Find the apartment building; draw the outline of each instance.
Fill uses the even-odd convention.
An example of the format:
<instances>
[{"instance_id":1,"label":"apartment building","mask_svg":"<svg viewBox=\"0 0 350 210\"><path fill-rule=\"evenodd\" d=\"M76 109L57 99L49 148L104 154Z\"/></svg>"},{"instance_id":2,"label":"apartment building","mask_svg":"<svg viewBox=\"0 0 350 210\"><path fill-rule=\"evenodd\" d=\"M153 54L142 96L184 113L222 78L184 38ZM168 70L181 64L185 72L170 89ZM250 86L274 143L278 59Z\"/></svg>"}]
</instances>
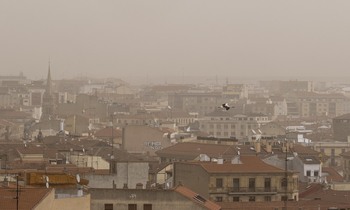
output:
<instances>
[{"instance_id":1,"label":"apartment building","mask_svg":"<svg viewBox=\"0 0 350 210\"><path fill-rule=\"evenodd\" d=\"M180 183L194 191L213 201L220 202L260 202L269 201L298 200L298 174L291 171L286 171L265 163L256 156L238 156L230 162L224 162L219 159L217 162L178 162L174 163L174 184L176 185Z\"/></svg>"},{"instance_id":2,"label":"apartment building","mask_svg":"<svg viewBox=\"0 0 350 210\"><path fill-rule=\"evenodd\" d=\"M260 86L264 87L265 88L271 93L284 93L294 91L300 91L313 92L314 90L314 85L312 81L302 81L294 80L284 81L280 81L274 80L276 81L260 81Z\"/></svg>"},{"instance_id":3,"label":"apartment building","mask_svg":"<svg viewBox=\"0 0 350 210\"><path fill-rule=\"evenodd\" d=\"M350 151L346 152L341 154L343 165L343 173L344 181L350 182Z\"/></svg>"},{"instance_id":4,"label":"apartment building","mask_svg":"<svg viewBox=\"0 0 350 210\"><path fill-rule=\"evenodd\" d=\"M287 95L286 94L288 110L288 115L296 115L302 117L307 117L324 116L333 117L345 114L346 107L349 100L342 94L320 94L312 92L294 92Z\"/></svg>"},{"instance_id":5,"label":"apartment building","mask_svg":"<svg viewBox=\"0 0 350 210\"><path fill-rule=\"evenodd\" d=\"M333 134L334 140L342 142L349 142L350 130L350 113L348 114L346 114L333 118Z\"/></svg>"},{"instance_id":6,"label":"apartment building","mask_svg":"<svg viewBox=\"0 0 350 210\"><path fill-rule=\"evenodd\" d=\"M252 134L252 130L258 129L260 126L265 124L269 122L269 118L265 115L261 114L237 115L231 115L227 112L217 111L200 119L199 118L200 130L207 133L211 136L218 138L223 138L234 137L238 139L242 139Z\"/></svg>"},{"instance_id":7,"label":"apartment building","mask_svg":"<svg viewBox=\"0 0 350 210\"><path fill-rule=\"evenodd\" d=\"M225 98L234 99L248 98L248 89L246 84L228 84L223 87L223 96L225 96Z\"/></svg>"},{"instance_id":8,"label":"apartment building","mask_svg":"<svg viewBox=\"0 0 350 210\"><path fill-rule=\"evenodd\" d=\"M313 149L318 152L327 157L329 157L326 162L323 163L323 166L342 166L343 163L340 154L350 151L350 143L348 142L315 142L310 145L312 149Z\"/></svg>"},{"instance_id":9,"label":"apartment building","mask_svg":"<svg viewBox=\"0 0 350 210\"><path fill-rule=\"evenodd\" d=\"M219 105L227 102L223 97L221 93L217 92L199 93L195 92L193 93L177 93L169 94L168 98L168 102L171 107L176 109L180 109L185 111L188 112L195 112L199 113L200 116L210 113L216 110Z\"/></svg>"},{"instance_id":10,"label":"apartment building","mask_svg":"<svg viewBox=\"0 0 350 210\"><path fill-rule=\"evenodd\" d=\"M179 210L218 210L223 209L218 204L206 199L194 192L184 186L178 186L175 188L170 190L156 189L98 189L90 188L91 196L91 210L102 210L100 209L109 210L135 210L139 209L148 210L162 210L166 209Z\"/></svg>"}]
</instances>

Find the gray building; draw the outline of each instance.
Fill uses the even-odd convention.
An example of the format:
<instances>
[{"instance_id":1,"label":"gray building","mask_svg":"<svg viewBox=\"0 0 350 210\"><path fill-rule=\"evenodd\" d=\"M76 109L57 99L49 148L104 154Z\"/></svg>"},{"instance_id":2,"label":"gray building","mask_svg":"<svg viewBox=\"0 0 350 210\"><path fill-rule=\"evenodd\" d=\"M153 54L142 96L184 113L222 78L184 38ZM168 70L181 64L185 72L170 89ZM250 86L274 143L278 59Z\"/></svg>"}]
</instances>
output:
<instances>
[{"instance_id":1,"label":"gray building","mask_svg":"<svg viewBox=\"0 0 350 210\"><path fill-rule=\"evenodd\" d=\"M111 169L113 173L109 174L88 174L84 177L89 180L89 187L94 188L113 188L113 183L115 188L119 188L119 189L123 188L135 189L138 184L142 184L143 188L146 186L148 180L149 168L149 163L145 162L121 161L122 162L118 162L120 161L112 163L112 169Z\"/></svg>"},{"instance_id":2,"label":"gray building","mask_svg":"<svg viewBox=\"0 0 350 210\"><path fill-rule=\"evenodd\" d=\"M167 209L178 210L219 210L222 208L213 202L206 199L183 186L179 186L171 190L149 189L90 189L91 197L91 210L135 210L139 209L148 210L163 210Z\"/></svg>"},{"instance_id":3,"label":"gray building","mask_svg":"<svg viewBox=\"0 0 350 210\"><path fill-rule=\"evenodd\" d=\"M333 118L333 136L335 141L337 141L348 142L348 138L350 135L350 113L346 114Z\"/></svg>"}]
</instances>

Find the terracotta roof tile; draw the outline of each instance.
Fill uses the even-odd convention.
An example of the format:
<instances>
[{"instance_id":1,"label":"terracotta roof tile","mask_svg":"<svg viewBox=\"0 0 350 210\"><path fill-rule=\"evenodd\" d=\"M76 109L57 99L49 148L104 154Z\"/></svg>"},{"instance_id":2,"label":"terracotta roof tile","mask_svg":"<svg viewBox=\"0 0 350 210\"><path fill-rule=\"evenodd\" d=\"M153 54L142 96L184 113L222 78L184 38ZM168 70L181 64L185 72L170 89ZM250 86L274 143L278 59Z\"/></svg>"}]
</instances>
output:
<instances>
[{"instance_id":1,"label":"terracotta roof tile","mask_svg":"<svg viewBox=\"0 0 350 210\"><path fill-rule=\"evenodd\" d=\"M107 127L97 131L94 135L95 136L99 138L111 138L112 136L112 129L111 127ZM114 128L113 131L113 136L114 138L118 138L122 136L122 131L120 129Z\"/></svg>"},{"instance_id":2,"label":"terracotta roof tile","mask_svg":"<svg viewBox=\"0 0 350 210\"><path fill-rule=\"evenodd\" d=\"M220 210L221 208L219 205L214 202L213 202L202 197L196 193L187 188L183 186L179 185L174 190L184 196L188 198L194 202L210 210Z\"/></svg>"},{"instance_id":3,"label":"terracotta roof tile","mask_svg":"<svg viewBox=\"0 0 350 210\"><path fill-rule=\"evenodd\" d=\"M232 157L236 155L237 153L235 146L231 146L214 144L196 143L192 142L185 142L181 143L178 143L172 146L156 151L157 156L165 156L170 157L175 156L184 157L192 160L199 156L201 154L205 154L209 156L210 157L216 157L223 156L225 159L225 156Z\"/></svg>"},{"instance_id":4,"label":"terracotta roof tile","mask_svg":"<svg viewBox=\"0 0 350 210\"><path fill-rule=\"evenodd\" d=\"M209 173L233 173L231 172L240 173L284 173L285 171L281 169L271 165L267 164L264 162L259 158L255 156L241 156L240 158L241 164L233 164L230 162L224 162L223 164L219 164L214 162L191 162L187 164L197 164L203 167L203 169L207 171Z\"/></svg>"},{"instance_id":5,"label":"terracotta roof tile","mask_svg":"<svg viewBox=\"0 0 350 210\"><path fill-rule=\"evenodd\" d=\"M334 168L330 167L322 167L322 171L323 173L327 173L328 175L326 177L328 182L343 182L344 180L344 179Z\"/></svg>"},{"instance_id":6,"label":"terracotta roof tile","mask_svg":"<svg viewBox=\"0 0 350 210\"><path fill-rule=\"evenodd\" d=\"M48 188L21 188L19 199L19 209L24 210L30 210L34 208L37 204L53 190L52 188L46 189ZM16 196L16 189L14 188L0 188L0 210L15 210L16 208L16 199L14 199Z\"/></svg>"}]
</instances>

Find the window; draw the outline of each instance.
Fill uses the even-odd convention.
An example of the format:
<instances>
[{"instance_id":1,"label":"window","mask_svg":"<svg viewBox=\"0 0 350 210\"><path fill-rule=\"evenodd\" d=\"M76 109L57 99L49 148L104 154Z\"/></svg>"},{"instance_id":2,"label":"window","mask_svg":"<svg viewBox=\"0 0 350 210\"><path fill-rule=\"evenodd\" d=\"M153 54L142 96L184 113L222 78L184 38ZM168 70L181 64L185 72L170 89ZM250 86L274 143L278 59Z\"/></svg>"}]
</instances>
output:
<instances>
[{"instance_id":1,"label":"window","mask_svg":"<svg viewBox=\"0 0 350 210\"><path fill-rule=\"evenodd\" d=\"M249 202L255 202L255 196L249 196Z\"/></svg>"},{"instance_id":2,"label":"window","mask_svg":"<svg viewBox=\"0 0 350 210\"><path fill-rule=\"evenodd\" d=\"M128 204L128 210L137 210L137 204Z\"/></svg>"},{"instance_id":3,"label":"window","mask_svg":"<svg viewBox=\"0 0 350 210\"><path fill-rule=\"evenodd\" d=\"M113 210L113 204L105 204L104 206L104 210Z\"/></svg>"},{"instance_id":4,"label":"window","mask_svg":"<svg viewBox=\"0 0 350 210\"><path fill-rule=\"evenodd\" d=\"M238 192L240 187L240 182L239 178L233 178L233 190L234 192Z\"/></svg>"},{"instance_id":5,"label":"window","mask_svg":"<svg viewBox=\"0 0 350 210\"><path fill-rule=\"evenodd\" d=\"M271 196L265 196L264 199L264 201L270 202L271 200Z\"/></svg>"},{"instance_id":6,"label":"window","mask_svg":"<svg viewBox=\"0 0 350 210\"><path fill-rule=\"evenodd\" d=\"M314 176L317 177L319 176L319 171L314 171Z\"/></svg>"},{"instance_id":7,"label":"window","mask_svg":"<svg viewBox=\"0 0 350 210\"><path fill-rule=\"evenodd\" d=\"M286 178L282 178L281 181L281 187L283 188L287 187L287 179Z\"/></svg>"},{"instance_id":8,"label":"window","mask_svg":"<svg viewBox=\"0 0 350 210\"><path fill-rule=\"evenodd\" d=\"M144 204L143 206L143 210L152 210L152 204Z\"/></svg>"},{"instance_id":9,"label":"window","mask_svg":"<svg viewBox=\"0 0 350 210\"><path fill-rule=\"evenodd\" d=\"M255 178L249 178L249 190L250 192L254 192L255 190Z\"/></svg>"},{"instance_id":10,"label":"window","mask_svg":"<svg viewBox=\"0 0 350 210\"><path fill-rule=\"evenodd\" d=\"M311 171L309 170L306 171L306 176L309 176L307 177L311 176Z\"/></svg>"},{"instance_id":11,"label":"window","mask_svg":"<svg viewBox=\"0 0 350 210\"><path fill-rule=\"evenodd\" d=\"M219 196L216 197L216 202L222 202L223 201L223 197Z\"/></svg>"},{"instance_id":12,"label":"window","mask_svg":"<svg viewBox=\"0 0 350 210\"><path fill-rule=\"evenodd\" d=\"M218 188L222 188L223 186L223 179L221 178L217 178L216 181L216 187Z\"/></svg>"},{"instance_id":13,"label":"window","mask_svg":"<svg viewBox=\"0 0 350 210\"><path fill-rule=\"evenodd\" d=\"M269 192L271 189L271 178L265 178L264 184L265 190L265 191Z\"/></svg>"},{"instance_id":14,"label":"window","mask_svg":"<svg viewBox=\"0 0 350 210\"><path fill-rule=\"evenodd\" d=\"M288 197L289 196L281 196L281 201L287 201Z\"/></svg>"},{"instance_id":15,"label":"window","mask_svg":"<svg viewBox=\"0 0 350 210\"><path fill-rule=\"evenodd\" d=\"M233 202L239 202L239 197L233 197Z\"/></svg>"}]
</instances>

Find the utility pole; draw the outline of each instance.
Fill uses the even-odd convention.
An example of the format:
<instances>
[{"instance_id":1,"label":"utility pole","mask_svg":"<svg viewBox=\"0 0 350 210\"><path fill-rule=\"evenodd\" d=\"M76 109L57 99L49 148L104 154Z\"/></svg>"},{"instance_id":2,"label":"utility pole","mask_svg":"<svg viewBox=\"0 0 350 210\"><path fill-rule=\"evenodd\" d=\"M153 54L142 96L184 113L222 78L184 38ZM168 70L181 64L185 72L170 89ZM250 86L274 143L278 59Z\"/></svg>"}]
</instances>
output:
<instances>
[{"instance_id":1,"label":"utility pole","mask_svg":"<svg viewBox=\"0 0 350 210\"><path fill-rule=\"evenodd\" d=\"M285 156L285 210L287 210L288 194L288 164L287 166L288 161L288 157L287 153L288 151L287 140L285 143L286 147Z\"/></svg>"},{"instance_id":2,"label":"utility pole","mask_svg":"<svg viewBox=\"0 0 350 210\"><path fill-rule=\"evenodd\" d=\"M18 183L19 179L18 181L19 177L17 173L17 177L16 186L17 184L16 189L16 198L15 196L16 202L16 209L19 210L19 181Z\"/></svg>"},{"instance_id":3,"label":"utility pole","mask_svg":"<svg viewBox=\"0 0 350 210\"><path fill-rule=\"evenodd\" d=\"M114 127L113 120L114 122L114 117L116 113L115 112L110 115L111 119L111 128L112 130L111 135L112 133L111 142L111 148L112 150L110 158L110 173L112 174L114 171L115 164L114 161Z\"/></svg>"}]
</instances>

